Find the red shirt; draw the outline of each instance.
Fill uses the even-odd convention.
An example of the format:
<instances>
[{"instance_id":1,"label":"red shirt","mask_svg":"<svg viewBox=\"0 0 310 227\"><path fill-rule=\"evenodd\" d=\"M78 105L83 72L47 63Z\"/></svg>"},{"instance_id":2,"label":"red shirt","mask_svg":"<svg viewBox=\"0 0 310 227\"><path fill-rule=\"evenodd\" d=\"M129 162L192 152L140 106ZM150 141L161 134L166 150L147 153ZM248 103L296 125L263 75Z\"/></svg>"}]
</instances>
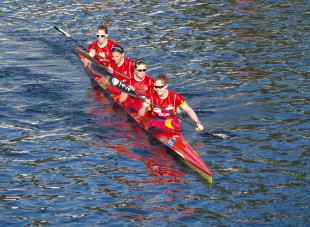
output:
<instances>
[{"instance_id":1,"label":"red shirt","mask_svg":"<svg viewBox=\"0 0 310 227\"><path fill-rule=\"evenodd\" d=\"M94 49L96 53L97 54L102 56L108 60L105 60L96 55L93 57L97 60L102 64L106 66L108 66L111 61L112 63L112 48L119 45L115 41L109 39L104 47L99 47L98 41L96 41L89 45L87 52L88 54L90 51L90 49Z\"/></svg>"},{"instance_id":2,"label":"red shirt","mask_svg":"<svg viewBox=\"0 0 310 227\"><path fill-rule=\"evenodd\" d=\"M151 94L154 88L154 79L146 75L144 79L140 81L137 81L135 77L135 76L128 81L128 85L130 85L134 87L136 94L144 99L150 97ZM129 96L127 106L129 106L137 111L142 107L142 105L143 101L137 98Z\"/></svg>"},{"instance_id":3,"label":"red shirt","mask_svg":"<svg viewBox=\"0 0 310 227\"><path fill-rule=\"evenodd\" d=\"M170 116L169 112L175 114L177 113L177 107L182 105L182 104L186 103L185 99L178 93L174 92L175 91L168 90L168 96L165 98L164 99L160 98L156 92L152 93L150 98L152 103L156 105L161 107L161 109L153 105L152 107L152 111L153 117L164 118L174 118L174 116ZM167 112L165 111L163 110L167 110Z\"/></svg>"},{"instance_id":4,"label":"red shirt","mask_svg":"<svg viewBox=\"0 0 310 227\"><path fill-rule=\"evenodd\" d=\"M134 62L133 60L125 57L123 63L119 66L114 63L114 61L110 61L109 66L113 68L113 76L121 81L125 84L128 84L128 81L133 77L134 69ZM113 86L111 84L108 88L109 91L116 94L121 94L121 91ZM122 75L119 75L120 74ZM123 75L125 76L122 76Z\"/></svg>"},{"instance_id":5,"label":"red shirt","mask_svg":"<svg viewBox=\"0 0 310 227\"><path fill-rule=\"evenodd\" d=\"M113 60L109 65L113 68L113 76L118 79L122 81L126 84L128 84L129 79L133 77L134 71L134 62L133 60L128 58L124 58L124 60L122 64L120 66L115 64ZM123 74L121 75L118 74ZM126 77L128 78L125 78Z\"/></svg>"},{"instance_id":6,"label":"red shirt","mask_svg":"<svg viewBox=\"0 0 310 227\"><path fill-rule=\"evenodd\" d=\"M142 97L143 98L149 97L151 94L154 88L154 79L150 77L147 75L145 75L144 79L140 81L138 81L135 77L135 76L131 78L128 82L128 86L129 85L133 86L138 95ZM139 93L140 91L140 95Z\"/></svg>"}]
</instances>

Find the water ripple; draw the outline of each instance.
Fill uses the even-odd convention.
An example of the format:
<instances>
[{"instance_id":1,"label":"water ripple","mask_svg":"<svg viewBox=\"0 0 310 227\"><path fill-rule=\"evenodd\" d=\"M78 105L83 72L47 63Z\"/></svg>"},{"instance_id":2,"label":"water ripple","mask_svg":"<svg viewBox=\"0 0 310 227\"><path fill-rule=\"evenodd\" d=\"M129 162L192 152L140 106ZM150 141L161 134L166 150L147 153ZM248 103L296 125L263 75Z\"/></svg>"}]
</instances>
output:
<instances>
[{"instance_id":1,"label":"water ripple","mask_svg":"<svg viewBox=\"0 0 310 227\"><path fill-rule=\"evenodd\" d=\"M244 225L303 226L309 222L309 173L309 155L307 151L309 140L309 30L309 5L307 1L179 1L112 1L46 2L5 0L0 10L0 60L0 133L1 162L0 193L1 225L6 226L38 226L45 225L68 226L84 225L127 226L194 226L217 225L225 226ZM92 87L72 49L77 45L55 30L54 25L64 29L85 46L95 39L95 29L102 20L108 22L110 38L115 39L124 47L126 56L144 59L148 64L148 73L154 77L163 71L169 74L171 89L181 92L196 111L200 119L208 130L227 131L232 137L227 140L219 140L195 131L190 125L183 124L184 135L212 171L214 180L213 188L209 188L197 175L175 160L159 145L148 139L139 128L127 120L126 116L96 89Z\"/></svg>"}]
</instances>

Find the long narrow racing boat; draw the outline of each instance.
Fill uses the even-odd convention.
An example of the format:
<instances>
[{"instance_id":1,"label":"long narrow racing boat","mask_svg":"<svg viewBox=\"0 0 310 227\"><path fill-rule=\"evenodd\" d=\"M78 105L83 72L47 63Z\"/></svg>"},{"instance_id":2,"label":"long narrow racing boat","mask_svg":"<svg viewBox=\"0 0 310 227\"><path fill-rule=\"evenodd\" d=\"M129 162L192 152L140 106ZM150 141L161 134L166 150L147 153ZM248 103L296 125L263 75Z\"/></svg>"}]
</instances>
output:
<instances>
[{"instance_id":1,"label":"long narrow racing boat","mask_svg":"<svg viewBox=\"0 0 310 227\"><path fill-rule=\"evenodd\" d=\"M145 133L153 139L163 144L171 154L183 161L187 166L196 171L205 179L210 183L212 183L212 175L210 171L206 166L194 149L191 147L183 137L181 132L155 132L152 130L148 129L147 123L150 118L148 117L139 118L135 112L133 112L126 108L126 105L119 104L119 95L112 93L100 86L95 78L102 77L109 80L110 84L118 88L132 96L138 97L132 89L118 80L93 58L89 56L86 52L80 49L74 49L74 50L80 58L82 62L84 58L90 59L90 63L86 66L82 64L87 74L95 85L98 86L105 96L107 97L125 112L126 112L129 118L142 128Z\"/></svg>"}]
</instances>

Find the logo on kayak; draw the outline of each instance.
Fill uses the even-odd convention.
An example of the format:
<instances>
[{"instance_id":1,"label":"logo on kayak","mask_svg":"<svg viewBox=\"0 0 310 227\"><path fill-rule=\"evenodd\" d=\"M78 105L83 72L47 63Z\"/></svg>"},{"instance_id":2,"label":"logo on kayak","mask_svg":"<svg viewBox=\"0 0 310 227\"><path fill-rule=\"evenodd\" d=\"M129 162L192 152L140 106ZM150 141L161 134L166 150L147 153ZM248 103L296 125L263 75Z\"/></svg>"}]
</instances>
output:
<instances>
[{"instance_id":1,"label":"logo on kayak","mask_svg":"<svg viewBox=\"0 0 310 227\"><path fill-rule=\"evenodd\" d=\"M175 144L176 140L172 138L168 140L167 145L169 145L171 147Z\"/></svg>"},{"instance_id":2,"label":"logo on kayak","mask_svg":"<svg viewBox=\"0 0 310 227\"><path fill-rule=\"evenodd\" d=\"M121 89L121 90L127 92L125 91L130 92L134 94L134 90L125 84L121 81L116 78L112 78L112 85Z\"/></svg>"}]
</instances>

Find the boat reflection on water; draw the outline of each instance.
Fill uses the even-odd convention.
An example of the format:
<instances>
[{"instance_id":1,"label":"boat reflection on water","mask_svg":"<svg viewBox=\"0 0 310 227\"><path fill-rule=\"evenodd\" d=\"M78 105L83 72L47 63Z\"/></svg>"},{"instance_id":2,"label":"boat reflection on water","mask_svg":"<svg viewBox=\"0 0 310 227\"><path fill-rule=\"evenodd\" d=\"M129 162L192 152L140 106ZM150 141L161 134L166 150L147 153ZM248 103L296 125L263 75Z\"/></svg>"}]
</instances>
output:
<instances>
[{"instance_id":1,"label":"boat reflection on water","mask_svg":"<svg viewBox=\"0 0 310 227\"><path fill-rule=\"evenodd\" d=\"M114 150L121 154L125 154L128 158L142 162L143 162L147 169L147 173L149 177L147 180L142 180L136 179L134 183L145 183L143 184L159 183L166 185L172 183L183 183L189 181L182 178L187 175L184 171L178 170L177 166L180 166L180 163L168 154L165 147L157 142L148 137L146 137L143 131L126 117L126 114L115 105L110 103L100 90L95 87L91 91L90 89L87 95L90 100L99 105L97 105L89 111L96 117L99 126L100 124L103 129L112 129L107 133L102 134L102 136L108 137L104 139L100 138L100 142L94 142L92 145L106 149ZM117 171L132 172L138 172L141 170L133 170L131 165L130 168L126 167L117 167ZM118 177L119 180L126 181L125 177ZM117 117L117 121L112 119Z\"/></svg>"},{"instance_id":2,"label":"boat reflection on water","mask_svg":"<svg viewBox=\"0 0 310 227\"><path fill-rule=\"evenodd\" d=\"M185 172L177 170L175 167L180 166L180 162L176 161L175 153L171 155L171 151L161 143L151 137L146 136L140 127L132 120L128 116L112 99L111 97L106 97L98 86L94 86L94 88L89 90L90 94L88 96L94 103L98 104L99 110L94 108L91 112L95 113L95 115L102 116L98 120L102 126L102 128L108 129L108 133L104 135L108 138L100 141L105 143L104 147L107 149L115 149L120 153L124 153L130 158L144 162L148 170L147 173L154 178L148 178L148 180L144 180L144 183L160 183L164 184L175 183L184 183ZM204 180L201 182L208 187L212 188L212 183ZM191 171L187 164L183 163L183 167ZM178 143L178 146L182 146L185 141ZM146 154L151 154L151 157L145 158ZM136 154L136 149L143 150Z\"/></svg>"},{"instance_id":3,"label":"boat reflection on water","mask_svg":"<svg viewBox=\"0 0 310 227\"><path fill-rule=\"evenodd\" d=\"M167 148L162 144L145 135L141 128L134 123L116 104L111 103L108 97L107 98L97 86L88 90L87 98L95 104L93 108L88 111L93 114L98 124L95 126L101 128L99 135L91 145L101 148L109 156L105 168L98 169L98 173L103 176L102 183L98 185L100 189L95 193L104 193L103 197L104 201L100 209L108 212L110 217L114 217L116 224L120 217L127 218L133 221L143 221L146 225L150 221L155 221L164 217L176 219L185 217L188 218L195 218L197 214L202 212L200 208L184 208L183 203L197 201L197 196L188 189L188 185L195 182L199 182L211 188L213 185L205 180L202 181L194 176L191 169L168 153ZM110 161L112 156L115 161ZM202 199L205 195L201 195Z\"/></svg>"}]
</instances>

